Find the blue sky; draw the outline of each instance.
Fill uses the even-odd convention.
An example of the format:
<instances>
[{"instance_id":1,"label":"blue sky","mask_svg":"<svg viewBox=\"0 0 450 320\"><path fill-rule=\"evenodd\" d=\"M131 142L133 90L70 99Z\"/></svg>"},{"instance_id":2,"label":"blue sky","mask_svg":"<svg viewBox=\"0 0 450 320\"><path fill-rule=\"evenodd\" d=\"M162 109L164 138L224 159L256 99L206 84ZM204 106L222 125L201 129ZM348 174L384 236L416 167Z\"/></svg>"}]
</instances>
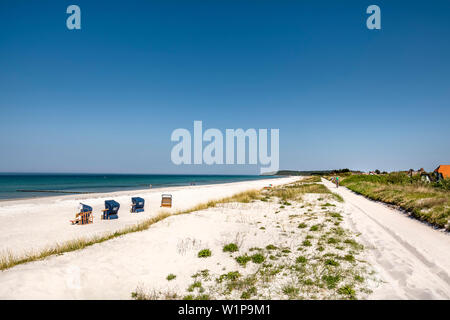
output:
<instances>
[{"instance_id":1,"label":"blue sky","mask_svg":"<svg viewBox=\"0 0 450 320\"><path fill-rule=\"evenodd\" d=\"M175 128L192 129L194 120L202 120L204 128L280 128L280 168L304 170L338 168L394 170L425 167L429 171L444 163L450 163L450 34L450 1L333 1L36 1L2 0L0 6L0 172L219 173L258 173L257 166L175 166L170 162L171 134ZM82 14L82 29L74 31L66 29L66 7L71 4L79 4ZM365 9L372 4L381 6L382 30L367 30Z\"/></svg>"}]
</instances>

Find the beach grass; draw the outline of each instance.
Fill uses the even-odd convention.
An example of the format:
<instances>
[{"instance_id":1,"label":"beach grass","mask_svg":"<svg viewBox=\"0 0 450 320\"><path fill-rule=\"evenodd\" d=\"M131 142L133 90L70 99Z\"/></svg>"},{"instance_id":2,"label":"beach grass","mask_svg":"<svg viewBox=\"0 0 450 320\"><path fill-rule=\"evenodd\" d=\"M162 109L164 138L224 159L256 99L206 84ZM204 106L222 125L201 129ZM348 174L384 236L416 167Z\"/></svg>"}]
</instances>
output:
<instances>
[{"instance_id":1,"label":"beach grass","mask_svg":"<svg viewBox=\"0 0 450 320\"><path fill-rule=\"evenodd\" d=\"M317 175L313 175L315 176L310 176L306 177L301 180L302 183L314 183L321 182L321 177Z\"/></svg>"},{"instance_id":2,"label":"beach grass","mask_svg":"<svg viewBox=\"0 0 450 320\"><path fill-rule=\"evenodd\" d=\"M0 256L0 271L6 270L18 265L41 260L54 255L59 255L70 252L83 249L87 247L113 239L127 234L146 230L152 225L172 215L176 215L185 214L210 208L222 203L237 202L247 203L257 199L261 196L259 190L251 190L239 193L232 196L200 204L188 209L177 211L172 214L165 212L160 213L156 216L145 220L136 224L113 232L87 238L81 238L67 241L60 244L34 252L26 253L22 255L18 255L8 252Z\"/></svg>"},{"instance_id":3,"label":"beach grass","mask_svg":"<svg viewBox=\"0 0 450 320\"><path fill-rule=\"evenodd\" d=\"M313 179L305 178L299 182L278 187L273 189L268 192L268 195L280 198L284 204L289 200L293 201L297 201L301 200L303 195L307 193L324 194L330 195L334 199L339 202L344 202L343 198L339 195L331 192L325 185L318 183L311 183L311 181L316 181L320 182L321 178L317 176L312 176Z\"/></svg>"},{"instance_id":4,"label":"beach grass","mask_svg":"<svg viewBox=\"0 0 450 320\"><path fill-rule=\"evenodd\" d=\"M231 259L235 263L232 270L223 268L223 272L210 270L207 277L199 279L201 271L191 276L196 281L177 291L178 297L188 300L199 299L204 295L211 299L344 299L352 300L362 298L371 293L371 284L365 279L377 280L371 273L370 267L363 258L364 246L357 242L357 234L335 224L343 219L340 213L343 208L342 204L317 203L318 198L323 200L332 193L324 190L324 185L304 187L295 182L295 184L262 191L260 195L264 196L269 193L282 195L293 190L301 194L305 191L314 191L315 196L306 198L300 203L305 205L300 207L298 202L293 201L291 209L297 214L286 213L278 215L275 221L280 222L284 228L269 227L274 242L260 242L258 247L226 242L221 247L227 254L219 259ZM166 299L167 294L163 292L155 296L152 289L147 292L140 287L131 295L135 299L146 299L155 300ZM271 210L271 205L260 199L253 204L261 210ZM286 230L290 230L292 235L289 239L289 245L283 239ZM314 208L316 212L309 214L305 206ZM259 228L258 224L249 223L249 228ZM276 204L281 198L270 200ZM312 215L315 221L311 222Z\"/></svg>"},{"instance_id":5,"label":"beach grass","mask_svg":"<svg viewBox=\"0 0 450 320\"><path fill-rule=\"evenodd\" d=\"M384 175L355 175L347 177L342 180L341 185L345 186L356 193L363 195L373 200L380 201L397 206L408 212L414 217L438 227L450 229L450 191L439 185L429 183L425 183L416 177L412 178L405 174L401 173L392 173Z\"/></svg>"}]
</instances>

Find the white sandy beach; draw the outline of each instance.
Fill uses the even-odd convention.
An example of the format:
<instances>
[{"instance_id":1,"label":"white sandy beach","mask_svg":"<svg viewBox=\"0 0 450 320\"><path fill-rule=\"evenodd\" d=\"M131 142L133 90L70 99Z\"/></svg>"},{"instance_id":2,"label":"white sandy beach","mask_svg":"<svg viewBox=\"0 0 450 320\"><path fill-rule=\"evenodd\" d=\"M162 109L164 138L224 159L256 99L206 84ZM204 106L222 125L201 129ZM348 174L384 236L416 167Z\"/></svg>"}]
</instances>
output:
<instances>
[{"instance_id":1,"label":"white sandy beach","mask_svg":"<svg viewBox=\"0 0 450 320\"><path fill-rule=\"evenodd\" d=\"M137 190L105 193L61 196L36 198L22 200L4 201L0 202L0 253L9 252L13 254L20 254L40 249L69 240L96 235L118 230L156 215L162 212L174 212L190 208L201 203L230 196L237 193L253 189L260 189L269 184L278 185L294 181L299 178L281 178L279 179L267 179L218 184ZM84 203L93 207L94 223L82 226L72 225L69 221L74 219L80 202ZM121 204L118 220L101 220L101 211L104 207L104 201L113 199ZM130 213L131 197L139 196L145 199L145 212L139 213ZM173 205L171 209L160 207L161 197L163 193L173 194Z\"/></svg>"},{"instance_id":2,"label":"white sandy beach","mask_svg":"<svg viewBox=\"0 0 450 320\"><path fill-rule=\"evenodd\" d=\"M407 217L400 212L357 195L342 187L336 189L330 182L322 181L330 190L341 195L346 202L340 203L328 199L320 201L319 195L306 194L304 205L294 204L281 210L278 203L260 201L249 204L229 204L188 214L169 217L151 226L148 230L129 234L73 252L22 265L0 272L0 299L130 299L132 292L139 288L152 292L182 292L193 282L192 275L206 269L216 275L235 270L239 267L230 254L222 251L224 245L231 242L239 243L242 251L273 244L289 249L294 255L298 254L297 248L304 238L305 230L296 228L300 219L319 219L307 212L324 212L323 203L332 202L332 208L343 216L342 225L360 235L356 238L367 247L357 259L368 262L369 269L375 272L367 287L373 292L359 298L366 299L449 299L450 241L449 235ZM259 189L270 183L277 185L293 182L299 178L285 178L215 185L171 188L166 190L160 189L86 196L71 196L13 201L0 203L0 238L5 249L21 252L44 247L62 241L112 230L137 222L160 212L159 204L161 192L171 192L174 196L174 211L188 208L211 199L217 199L250 189ZM93 225L73 226L68 223L80 201L93 205L96 216ZM113 198L123 204L117 221L100 221L99 214L104 200ZM280 278L258 293L262 298L285 299L279 292L286 279ZM146 198L146 213L132 215L128 210L129 199L133 194ZM198 250L210 248L213 255L206 259L197 258ZM169 273L176 274L176 279L167 282L166 278ZM250 272L258 266L251 264L243 272Z\"/></svg>"},{"instance_id":3,"label":"white sandy beach","mask_svg":"<svg viewBox=\"0 0 450 320\"><path fill-rule=\"evenodd\" d=\"M280 212L280 204L276 202L258 202L248 204L232 203L188 214L169 217L151 226L148 230L129 234L80 250L18 266L0 273L0 299L130 299L132 292L139 288L149 292L183 292L193 281L192 275L206 269L215 276L239 269L237 262L228 253L221 251L224 245L231 242L238 243L241 251L272 244L290 250L295 257L305 232L297 227L298 223L293 217L301 212L306 213L308 208L300 208L301 204L287 207ZM263 187L269 183L276 185L298 181L299 177L263 181L243 182L218 185L182 188L177 192L173 192L175 199L185 199L190 202L188 207L207 200L231 195L241 191ZM259 289L264 298L279 299L286 298L280 293L280 289L286 282L285 277L280 276L278 280L272 282L270 287ZM198 258L197 253L203 248L209 248L213 253L211 257L206 259ZM240 272L252 273L260 266L251 264ZM310 195L306 198L315 204L320 195ZM174 281L167 281L166 276L171 273L177 276ZM73 230L82 230L87 226L69 226ZM150 198L156 194L152 191L143 197ZM314 212L320 210L319 205L313 205ZM48 231L47 235L55 233L61 237L60 232ZM124 216L134 216L129 213L123 213L120 219ZM162 190L157 191L155 202ZM114 223L114 221L100 221L104 223ZM48 237L44 243L52 243ZM157 213L160 208L155 204ZM116 194L115 199L122 199ZM97 198L98 203L104 199ZM129 194L121 196L129 198ZM70 201L64 198L60 201ZM240 298L231 296L225 298Z\"/></svg>"}]
</instances>

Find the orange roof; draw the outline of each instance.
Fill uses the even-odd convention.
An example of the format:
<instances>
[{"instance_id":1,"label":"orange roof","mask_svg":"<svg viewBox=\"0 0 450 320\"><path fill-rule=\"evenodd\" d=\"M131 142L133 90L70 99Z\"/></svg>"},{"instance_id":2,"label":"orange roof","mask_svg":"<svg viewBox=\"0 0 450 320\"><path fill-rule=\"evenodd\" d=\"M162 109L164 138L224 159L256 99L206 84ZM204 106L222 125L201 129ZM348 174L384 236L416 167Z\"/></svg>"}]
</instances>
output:
<instances>
[{"instance_id":1,"label":"orange roof","mask_svg":"<svg viewBox=\"0 0 450 320\"><path fill-rule=\"evenodd\" d=\"M450 165L441 165L434 171L442 174L444 178L450 178Z\"/></svg>"}]
</instances>

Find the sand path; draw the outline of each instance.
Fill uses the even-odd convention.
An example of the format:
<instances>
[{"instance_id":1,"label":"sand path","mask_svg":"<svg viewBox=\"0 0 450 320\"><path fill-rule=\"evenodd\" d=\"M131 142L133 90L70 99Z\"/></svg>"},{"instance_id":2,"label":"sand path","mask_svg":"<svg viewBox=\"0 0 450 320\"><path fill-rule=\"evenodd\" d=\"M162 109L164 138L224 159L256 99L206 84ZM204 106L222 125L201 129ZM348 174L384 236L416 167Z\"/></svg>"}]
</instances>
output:
<instances>
[{"instance_id":1,"label":"sand path","mask_svg":"<svg viewBox=\"0 0 450 320\"><path fill-rule=\"evenodd\" d=\"M369 261L385 283L373 292L372 298L377 299L450 299L450 235L440 230L436 230L429 226L381 203L375 202L356 194L344 187L337 188L329 181L322 179L323 183L332 191L342 196L345 201L345 217L348 221L349 226L361 234L360 241L366 246L368 251Z\"/></svg>"}]
</instances>

